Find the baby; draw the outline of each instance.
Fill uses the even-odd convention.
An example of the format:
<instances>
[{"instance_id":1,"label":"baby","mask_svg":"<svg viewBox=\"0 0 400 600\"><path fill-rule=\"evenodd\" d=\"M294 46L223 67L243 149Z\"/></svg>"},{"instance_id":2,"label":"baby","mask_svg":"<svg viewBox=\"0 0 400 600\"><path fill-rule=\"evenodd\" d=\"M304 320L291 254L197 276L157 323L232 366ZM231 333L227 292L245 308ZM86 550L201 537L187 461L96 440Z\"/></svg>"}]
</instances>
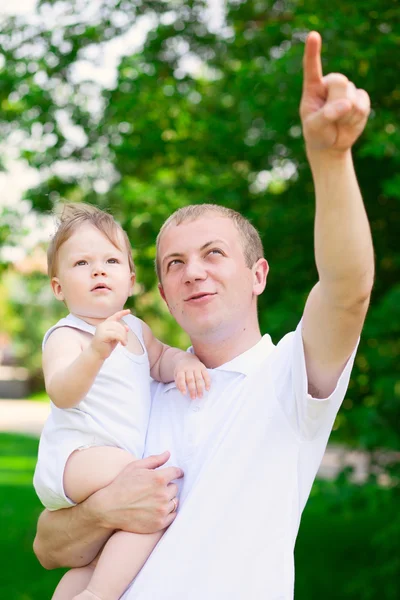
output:
<instances>
[{"instance_id":1,"label":"baby","mask_svg":"<svg viewBox=\"0 0 400 600\"><path fill-rule=\"evenodd\" d=\"M132 461L142 457L150 409L150 377L163 382L174 381L183 394L189 389L190 398L201 397L205 388L209 390L210 380L206 367L193 355L167 346L155 338L147 325L123 308L135 281L134 265L127 235L110 215L92 206L83 204L69 204L64 207L59 227L48 249L48 269L55 298L65 303L70 313L47 332L43 342L43 367L46 389L51 401L51 414L44 427L39 446L39 456L34 479L35 488L43 504L50 510L65 508L80 502L109 483ZM113 534L105 546L94 570L73 570L65 575L53 598L59 600L117 600L137 574L161 537L163 532L145 535L120 531ZM177 498L171 498L171 512L177 508Z\"/></svg>"}]
</instances>

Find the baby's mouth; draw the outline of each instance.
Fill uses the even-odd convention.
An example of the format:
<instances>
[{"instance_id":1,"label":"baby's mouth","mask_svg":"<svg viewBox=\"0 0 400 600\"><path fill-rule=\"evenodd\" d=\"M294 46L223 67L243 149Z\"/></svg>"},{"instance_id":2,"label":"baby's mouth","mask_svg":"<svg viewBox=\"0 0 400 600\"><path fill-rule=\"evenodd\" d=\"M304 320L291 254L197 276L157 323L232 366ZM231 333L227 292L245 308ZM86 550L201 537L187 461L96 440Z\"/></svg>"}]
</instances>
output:
<instances>
[{"instance_id":1,"label":"baby's mouth","mask_svg":"<svg viewBox=\"0 0 400 600\"><path fill-rule=\"evenodd\" d=\"M105 284L98 284L94 287L93 287L91 291L102 290L102 289L109 290L111 289Z\"/></svg>"}]
</instances>

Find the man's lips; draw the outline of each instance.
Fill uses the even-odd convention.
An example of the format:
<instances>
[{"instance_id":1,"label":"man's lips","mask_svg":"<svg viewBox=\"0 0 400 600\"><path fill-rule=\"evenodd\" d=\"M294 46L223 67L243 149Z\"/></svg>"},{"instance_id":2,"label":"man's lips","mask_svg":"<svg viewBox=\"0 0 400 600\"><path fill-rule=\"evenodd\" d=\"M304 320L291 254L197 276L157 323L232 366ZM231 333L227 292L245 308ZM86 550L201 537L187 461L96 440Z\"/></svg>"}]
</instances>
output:
<instances>
[{"instance_id":1,"label":"man's lips","mask_svg":"<svg viewBox=\"0 0 400 600\"><path fill-rule=\"evenodd\" d=\"M206 292L201 292L193 294L184 300L186 301L184 302L194 301L203 299L210 298L215 295L216 295L216 293Z\"/></svg>"}]
</instances>

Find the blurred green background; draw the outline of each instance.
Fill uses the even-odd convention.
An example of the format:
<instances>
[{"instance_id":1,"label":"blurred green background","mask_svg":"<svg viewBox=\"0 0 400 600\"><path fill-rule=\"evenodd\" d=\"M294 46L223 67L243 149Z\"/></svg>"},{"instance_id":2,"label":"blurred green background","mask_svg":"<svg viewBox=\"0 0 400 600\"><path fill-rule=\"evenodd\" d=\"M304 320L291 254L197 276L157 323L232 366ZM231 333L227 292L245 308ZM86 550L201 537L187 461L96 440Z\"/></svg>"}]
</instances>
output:
<instances>
[{"instance_id":1,"label":"blurred green background","mask_svg":"<svg viewBox=\"0 0 400 600\"><path fill-rule=\"evenodd\" d=\"M324 70L344 73L371 95L372 110L367 129L354 149L354 159L372 230L376 254L376 284L347 397L336 421L331 442L362 450L369 460L366 481L355 484L347 470L335 481L317 481L304 515L296 551L296 600L330 598L391 600L400 597L399 455L400 445L400 81L398 75L400 43L400 3L395 0L366 0L362 3L302 1L105 0L89 3L82 0L38 1L33 11L2 17L0 35L0 167L6 174L17 160L34 182L18 203L8 201L7 185L0 200L0 340L10 340L15 361L29 369L32 389L41 391L40 348L43 333L64 311L52 298L44 270L44 252L54 206L65 200L92 202L111 211L130 235L139 279L131 306L165 341L184 347L187 342L159 301L153 266L156 233L165 218L176 208L189 203L214 202L239 210L260 230L271 269L268 284L259 306L261 327L276 341L299 322L305 300L317 277L313 255L314 192L303 146L298 108L302 82L301 61L306 33L314 28L322 33ZM38 440L6 433L0 436L0 485L1 543L0 596L13 600L49 598L60 573L46 573L36 562L30 549L40 506L30 485ZM24 247L23 259L14 259Z\"/></svg>"}]
</instances>

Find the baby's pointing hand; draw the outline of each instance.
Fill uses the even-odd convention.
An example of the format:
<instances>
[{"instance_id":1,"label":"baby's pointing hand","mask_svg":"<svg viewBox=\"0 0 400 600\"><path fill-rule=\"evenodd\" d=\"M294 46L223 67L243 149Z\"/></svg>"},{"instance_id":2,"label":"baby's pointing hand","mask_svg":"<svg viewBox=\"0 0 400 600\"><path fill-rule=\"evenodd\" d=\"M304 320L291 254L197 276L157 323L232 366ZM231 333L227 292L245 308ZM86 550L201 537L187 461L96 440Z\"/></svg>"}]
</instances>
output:
<instances>
[{"instance_id":1,"label":"baby's pointing hand","mask_svg":"<svg viewBox=\"0 0 400 600\"><path fill-rule=\"evenodd\" d=\"M122 310L117 312L98 325L94 336L91 343L92 348L99 356L103 360L108 358L119 342L120 343L125 346L127 345L129 328L122 320L123 317L130 313L130 310Z\"/></svg>"}]
</instances>

